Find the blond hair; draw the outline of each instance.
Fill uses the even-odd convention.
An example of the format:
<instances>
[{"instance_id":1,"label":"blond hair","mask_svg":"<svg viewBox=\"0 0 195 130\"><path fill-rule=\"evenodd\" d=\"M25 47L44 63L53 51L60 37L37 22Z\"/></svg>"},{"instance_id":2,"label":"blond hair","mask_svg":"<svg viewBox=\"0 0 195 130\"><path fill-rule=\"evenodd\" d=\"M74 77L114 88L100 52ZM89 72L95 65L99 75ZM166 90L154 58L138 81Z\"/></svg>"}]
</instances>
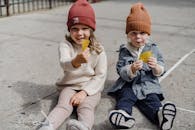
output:
<instances>
[{"instance_id":1,"label":"blond hair","mask_svg":"<svg viewBox=\"0 0 195 130\"><path fill-rule=\"evenodd\" d=\"M90 39L89 37L90 42L89 45L90 51L94 51L98 54L100 54L103 50L103 48L99 41L97 41L97 40L92 29L90 29ZM72 39L70 35L65 35L65 39L71 43L73 43L71 44L75 43L73 39Z\"/></svg>"}]
</instances>

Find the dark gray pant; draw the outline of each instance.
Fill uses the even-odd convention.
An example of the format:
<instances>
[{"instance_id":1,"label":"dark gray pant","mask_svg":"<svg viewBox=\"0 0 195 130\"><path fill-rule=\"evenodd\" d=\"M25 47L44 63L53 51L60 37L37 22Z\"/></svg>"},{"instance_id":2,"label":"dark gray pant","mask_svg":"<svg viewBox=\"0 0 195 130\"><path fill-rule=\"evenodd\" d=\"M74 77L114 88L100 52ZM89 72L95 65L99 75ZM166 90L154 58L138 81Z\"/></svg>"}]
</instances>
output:
<instances>
[{"instance_id":1,"label":"dark gray pant","mask_svg":"<svg viewBox=\"0 0 195 130\"><path fill-rule=\"evenodd\" d=\"M121 109L125 111L131 115L132 113L132 107L135 105L151 122L158 125L159 123L157 112L158 112L160 107L162 107L162 105L158 96L158 95L153 93L148 95L147 96L145 99L141 100L138 99L135 95L131 87L127 84L121 89L116 92L116 99L117 103L116 104L116 109Z\"/></svg>"}]
</instances>

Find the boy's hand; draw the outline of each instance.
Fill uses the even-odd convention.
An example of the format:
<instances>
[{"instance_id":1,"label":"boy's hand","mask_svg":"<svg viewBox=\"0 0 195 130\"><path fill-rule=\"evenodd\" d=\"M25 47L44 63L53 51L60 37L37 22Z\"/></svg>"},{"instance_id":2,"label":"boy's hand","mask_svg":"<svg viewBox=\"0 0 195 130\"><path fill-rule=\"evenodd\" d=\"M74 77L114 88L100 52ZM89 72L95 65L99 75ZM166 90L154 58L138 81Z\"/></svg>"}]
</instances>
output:
<instances>
[{"instance_id":1,"label":"boy's hand","mask_svg":"<svg viewBox=\"0 0 195 130\"><path fill-rule=\"evenodd\" d=\"M147 63L150 68L155 69L157 66L157 59L153 57L151 57L149 58Z\"/></svg>"},{"instance_id":2,"label":"boy's hand","mask_svg":"<svg viewBox=\"0 0 195 130\"><path fill-rule=\"evenodd\" d=\"M153 57L151 57L149 58L147 63L150 68L152 68L153 74L156 76L160 76L163 72L164 68L163 70L163 66L162 68L161 66L157 64L157 59Z\"/></svg>"},{"instance_id":3,"label":"boy's hand","mask_svg":"<svg viewBox=\"0 0 195 130\"><path fill-rule=\"evenodd\" d=\"M76 68L80 67L82 63L87 63L90 55L89 48L86 49L81 53L76 56L72 61L72 65Z\"/></svg>"},{"instance_id":4,"label":"boy's hand","mask_svg":"<svg viewBox=\"0 0 195 130\"><path fill-rule=\"evenodd\" d=\"M141 60L137 60L139 61L135 61L133 64L132 62L131 69L133 73L134 74L135 74L137 70L141 70L143 65L143 61Z\"/></svg>"},{"instance_id":5,"label":"boy's hand","mask_svg":"<svg viewBox=\"0 0 195 130\"><path fill-rule=\"evenodd\" d=\"M81 91L80 91L72 96L70 100L70 104L74 106L77 106L84 101L84 100L87 95L87 93L83 90Z\"/></svg>"}]
</instances>

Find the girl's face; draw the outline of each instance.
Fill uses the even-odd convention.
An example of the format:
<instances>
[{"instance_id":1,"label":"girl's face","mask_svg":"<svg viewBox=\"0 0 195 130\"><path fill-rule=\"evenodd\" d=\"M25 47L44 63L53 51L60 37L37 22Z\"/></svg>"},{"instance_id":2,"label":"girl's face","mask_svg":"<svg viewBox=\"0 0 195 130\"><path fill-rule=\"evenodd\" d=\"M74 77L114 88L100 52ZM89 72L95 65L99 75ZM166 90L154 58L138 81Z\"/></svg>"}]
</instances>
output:
<instances>
[{"instance_id":1,"label":"girl's face","mask_svg":"<svg viewBox=\"0 0 195 130\"><path fill-rule=\"evenodd\" d=\"M73 39L76 44L82 45L82 40L85 39L89 39L90 35L90 27L89 27L85 25L79 24L75 24L77 25L73 25L70 29L70 35L72 39Z\"/></svg>"},{"instance_id":2,"label":"girl's face","mask_svg":"<svg viewBox=\"0 0 195 130\"><path fill-rule=\"evenodd\" d=\"M149 37L147 33L138 31L132 31L128 33L127 36L128 40L130 40L132 46L138 49L142 46L144 46L146 44L148 37Z\"/></svg>"}]
</instances>

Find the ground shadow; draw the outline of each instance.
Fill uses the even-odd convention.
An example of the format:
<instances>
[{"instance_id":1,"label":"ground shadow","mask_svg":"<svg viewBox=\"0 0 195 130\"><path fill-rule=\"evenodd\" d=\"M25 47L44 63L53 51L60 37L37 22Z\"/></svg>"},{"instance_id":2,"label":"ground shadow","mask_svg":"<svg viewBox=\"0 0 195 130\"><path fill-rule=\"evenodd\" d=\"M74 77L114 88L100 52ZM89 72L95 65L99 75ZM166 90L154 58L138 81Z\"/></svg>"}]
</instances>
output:
<instances>
[{"instance_id":1,"label":"ground shadow","mask_svg":"<svg viewBox=\"0 0 195 130\"><path fill-rule=\"evenodd\" d=\"M36 111L40 111L42 110L40 102L43 100L51 100L51 103L50 110L56 105L57 101L58 93L57 93L55 85L44 85L28 82L23 81L19 81L11 85L9 87L19 94L20 94L23 100L23 104L21 104L21 107L24 109L28 108L33 105L36 105Z\"/></svg>"},{"instance_id":2,"label":"ground shadow","mask_svg":"<svg viewBox=\"0 0 195 130\"><path fill-rule=\"evenodd\" d=\"M102 123L94 125L92 130L115 130L110 124L108 120L104 121Z\"/></svg>"},{"instance_id":3,"label":"ground shadow","mask_svg":"<svg viewBox=\"0 0 195 130\"><path fill-rule=\"evenodd\" d=\"M115 80L106 80L104 89L102 93L102 99L109 99L109 100L111 103L112 104L112 108L114 108L115 104L115 99L114 98L107 94L109 89L110 89L115 82Z\"/></svg>"}]
</instances>

